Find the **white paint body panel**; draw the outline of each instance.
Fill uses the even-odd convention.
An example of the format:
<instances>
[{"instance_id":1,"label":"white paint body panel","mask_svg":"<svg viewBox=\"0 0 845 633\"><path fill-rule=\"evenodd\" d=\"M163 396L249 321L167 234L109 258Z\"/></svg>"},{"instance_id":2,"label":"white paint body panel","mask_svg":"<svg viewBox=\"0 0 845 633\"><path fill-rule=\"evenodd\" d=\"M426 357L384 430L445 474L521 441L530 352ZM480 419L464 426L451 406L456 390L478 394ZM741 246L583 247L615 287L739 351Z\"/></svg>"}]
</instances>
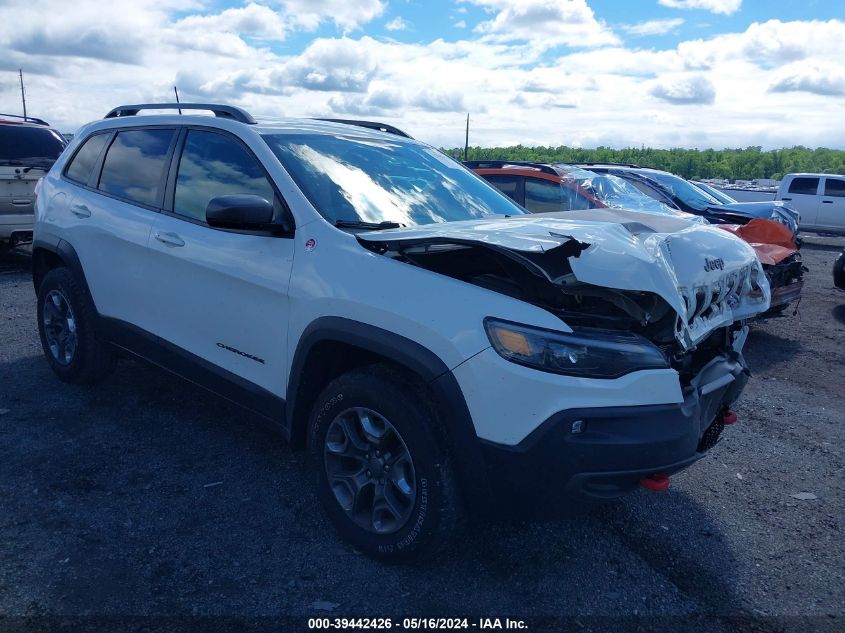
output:
<instances>
[{"instance_id":1,"label":"white paint body panel","mask_svg":"<svg viewBox=\"0 0 845 633\"><path fill-rule=\"evenodd\" d=\"M538 371L506 361L490 347L456 368L454 373L462 387L478 436L489 441L505 445L516 445L551 416L565 409L651 405L684 402L677 372L671 369L639 371L612 380L569 377Z\"/></svg>"}]
</instances>

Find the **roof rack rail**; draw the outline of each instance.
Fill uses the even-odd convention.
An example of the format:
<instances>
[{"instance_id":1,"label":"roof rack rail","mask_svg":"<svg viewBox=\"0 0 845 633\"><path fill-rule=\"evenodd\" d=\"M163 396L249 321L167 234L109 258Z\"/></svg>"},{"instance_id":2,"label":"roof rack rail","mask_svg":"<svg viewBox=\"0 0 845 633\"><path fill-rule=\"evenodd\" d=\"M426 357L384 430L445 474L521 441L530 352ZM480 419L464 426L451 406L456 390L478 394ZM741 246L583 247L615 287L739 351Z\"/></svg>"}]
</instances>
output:
<instances>
[{"instance_id":1,"label":"roof rack rail","mask_svg":"<svg viewBox=\"0 0 845 633\"><path fill-rule=\"evenodd\" d=\"M23 122L31 122L40 125L49 126L49 123L48 123L42 119L34 117L3 113L0 113L0 117L9 117L19 119Z\"/></svg>"},{"instance_id":2,"label":"roof rack rail","mask_svg":"<svg viewBox=\"0 0 845 633\"><path fill-rule=\"evenodd\" d=\"M137 115L140 110L205 110L213 112L215 116L229 119L249 124L255 124L256 120L246 111L236 106L218 104L196 103L149 103L145 104L123 105L115 108L108 112L104 118L113 118Z\"/></svg>"},{"instance_id":3,"label":"roof rack rail","mask_svg":"<svg viewBox=\"0 0 845 633\"><path fill-rule=\"evenodd\" d=\"M594 166L599 165L616 166L620 167L641 168L645 168L642 166L637 164L629 163L614 162L602 161L594 161L590 162L584 161L577 161L570 164L577 165Z\"/></svg>"},{"instance_id":4,"label":"roof rack rail","mask_svg":"<svg viewBox=\"0 0 845 633\"><path fill-rule=\"evenodd\" d=\"M551 163L547 163L532 161L518 161L496 160L469 160L462 163L472 169L499 168L509 166L514 166L534 168L544 173L555 175L561 175Z\"/></svg>"},{"instance_id":5,"label":"roof rack rail","mask_svg":"<svg viewBox=\"0 0 845 633\"><path fill-rule=\"evenodd\" d=\"M411 136L398 128L391 125L379 122L360 120L356 120L333 118L316 118L315 120L338 123L357 126L380 131L411 139Z\"/></svg>"}]
</instances>

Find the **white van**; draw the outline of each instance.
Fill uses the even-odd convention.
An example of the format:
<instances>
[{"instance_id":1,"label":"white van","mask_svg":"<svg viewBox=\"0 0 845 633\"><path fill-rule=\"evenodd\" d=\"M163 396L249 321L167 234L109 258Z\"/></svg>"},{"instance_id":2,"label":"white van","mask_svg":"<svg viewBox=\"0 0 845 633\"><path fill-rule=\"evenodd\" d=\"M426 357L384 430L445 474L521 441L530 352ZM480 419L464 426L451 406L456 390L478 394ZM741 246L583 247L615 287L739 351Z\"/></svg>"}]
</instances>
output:
<instances>
[{"instance_id":1,"label":"white van","mask_svg":"<svg viewBox=\"0 0 845 633\"><path fill-rule=\"evenodd\" d=\"M800 230L833 232L845 234L845 176L841 175L805 173L787 174L783 179L777 192L776 199L788 202L800 213Z\"/></svg>"}]
</instances>

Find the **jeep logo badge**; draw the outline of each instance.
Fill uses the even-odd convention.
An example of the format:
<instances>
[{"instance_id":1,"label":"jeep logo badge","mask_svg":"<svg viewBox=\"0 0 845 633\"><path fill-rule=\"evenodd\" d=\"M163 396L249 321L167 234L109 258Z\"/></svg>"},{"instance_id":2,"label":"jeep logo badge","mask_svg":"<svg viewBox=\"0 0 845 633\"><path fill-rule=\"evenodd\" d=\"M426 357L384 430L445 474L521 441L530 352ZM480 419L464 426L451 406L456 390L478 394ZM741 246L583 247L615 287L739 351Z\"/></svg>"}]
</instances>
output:
<instances>
[{"instance_id":1,"label":"jeep logo badge","mask_svg":"<svg viewBox=\"0 0 845 633\"><path fill-rule=\"evenodd\" d=\"M705 258L704 270L708 272L713 271L717 269L722 271L724 268L724 260L721 258L717 258L713 259Z\"/></svg>"}]
</instances>

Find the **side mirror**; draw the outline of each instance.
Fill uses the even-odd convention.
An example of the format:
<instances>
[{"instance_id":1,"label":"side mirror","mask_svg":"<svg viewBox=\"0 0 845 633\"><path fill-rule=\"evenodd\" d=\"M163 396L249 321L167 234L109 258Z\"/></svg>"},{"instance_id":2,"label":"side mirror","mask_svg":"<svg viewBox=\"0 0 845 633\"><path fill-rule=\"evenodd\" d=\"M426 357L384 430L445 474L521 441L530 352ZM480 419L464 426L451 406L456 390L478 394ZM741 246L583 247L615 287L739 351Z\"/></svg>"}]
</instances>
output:
<instances>
[{"instance_id":1,"label":"side mirror","mask_svg":"<svg viewBox=\"0 0 845 633\"><path fill-rule=\"evenodd\" d=\"M215 197L208 203L206 211L206 220L209 226L219 228L249 230L265 230L273 228L273 204L260 196L248 194L240 194L236 195L227 195Z\"/></svg>"}]
</instances>

